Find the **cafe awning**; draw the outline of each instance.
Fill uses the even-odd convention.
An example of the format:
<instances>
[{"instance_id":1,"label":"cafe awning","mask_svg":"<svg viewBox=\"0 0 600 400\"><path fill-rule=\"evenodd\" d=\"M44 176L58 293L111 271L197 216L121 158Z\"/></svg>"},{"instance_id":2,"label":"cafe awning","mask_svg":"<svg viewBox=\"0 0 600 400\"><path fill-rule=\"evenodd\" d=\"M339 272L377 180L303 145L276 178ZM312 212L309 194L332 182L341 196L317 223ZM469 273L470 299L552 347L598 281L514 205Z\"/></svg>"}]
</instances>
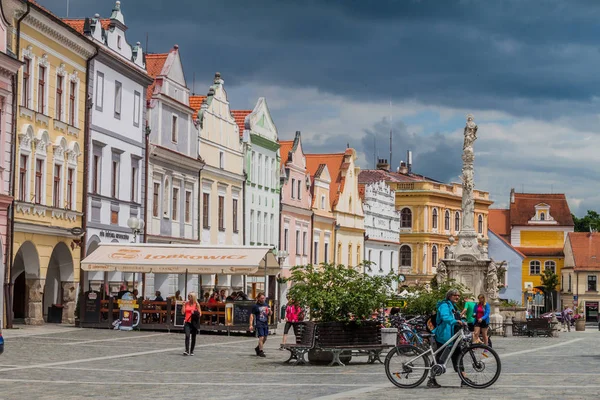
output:
<instances>
[{"instance_id":1,"label":"cafe awning","mask_svg":"<svg viewBox=\"0 0 600 400\"><path fill-rule=\"evenodd\" d=\"M156 273L224 274L237 275L265 275L265 260L267 267L267 275L276 275L279 271L279 266L271 248L267 247L241 246L213 246L174 244L128 244L108 243L99 245L96 250L80 262L84 271Z\"/></svg>"}]
</instances>

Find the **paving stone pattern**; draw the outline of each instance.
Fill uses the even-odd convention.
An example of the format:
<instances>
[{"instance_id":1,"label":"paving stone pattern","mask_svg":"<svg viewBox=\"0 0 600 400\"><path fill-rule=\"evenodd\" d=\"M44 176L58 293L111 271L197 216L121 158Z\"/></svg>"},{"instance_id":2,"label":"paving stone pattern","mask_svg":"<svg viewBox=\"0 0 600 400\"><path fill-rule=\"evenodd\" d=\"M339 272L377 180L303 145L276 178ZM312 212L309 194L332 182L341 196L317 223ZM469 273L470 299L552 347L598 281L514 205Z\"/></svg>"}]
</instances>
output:
<instances>
[{"instance_id":1,"label":"paving stone pattern","mask_svg":"<svg viewBox=\"0 0 600 400\"><path fill-rule=\"evenodd\" d=\"M182 357L184 335L177 333L146 332L81 329L54 325L42 327L5 331L5 352L0 357L0 399L87 399L106 398L135 399L170 399L177 398L225 400L230 399L368 399L411 398L444 399L566 399L582 399L597 398L600 391L600 331L590 328L585 332L563 332L559 338L494 338L494 346L502 359L502 374L496 385L484 390L459 388L459 378L453 371L439 378L442 389L428 389L424 386L410 390L397 389L387 380L383 365L367 365L365 357L355 359L347 367L293 366L282 364L288 353L277 350L282 337L273 334L266 343L266 358L255 357L256 339L247 336L199 335L195 357Z\"/></svg>"}]
</instances>

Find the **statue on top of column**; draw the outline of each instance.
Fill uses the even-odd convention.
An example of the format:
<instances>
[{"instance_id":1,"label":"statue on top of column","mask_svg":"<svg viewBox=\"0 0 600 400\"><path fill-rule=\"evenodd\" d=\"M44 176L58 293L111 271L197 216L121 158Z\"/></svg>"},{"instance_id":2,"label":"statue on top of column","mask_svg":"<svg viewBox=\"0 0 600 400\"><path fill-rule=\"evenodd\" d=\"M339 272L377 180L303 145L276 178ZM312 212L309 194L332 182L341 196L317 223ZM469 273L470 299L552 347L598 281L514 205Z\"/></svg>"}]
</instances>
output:
<instances>
[{"instance_id":1,"label":"statue on top of column","mask_svg":"<svg viewBox=\"0 0 600 400\"><path fill-rule=\"evenodd\" d=\"M474 184L474 170L473 166L474 160L474 152L473 147L474 143L477 138L477 125L475 124L473 115L469 114L467 117L467 122L464 131L464 139L462 161L463 159L462 176L462 183L463 189L462 198L463 220L462 229L465 231L474 231L474 198L473 194Z\"/></svg>"}]
</instances>

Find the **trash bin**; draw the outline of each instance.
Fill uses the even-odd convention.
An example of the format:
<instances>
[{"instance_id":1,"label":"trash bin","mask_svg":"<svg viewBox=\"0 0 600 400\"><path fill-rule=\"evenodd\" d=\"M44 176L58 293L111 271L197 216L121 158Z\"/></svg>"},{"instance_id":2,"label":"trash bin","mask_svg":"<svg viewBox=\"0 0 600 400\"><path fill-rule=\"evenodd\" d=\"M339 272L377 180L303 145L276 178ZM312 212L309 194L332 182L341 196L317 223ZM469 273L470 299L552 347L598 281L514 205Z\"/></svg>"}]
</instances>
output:
<instances>
[{"instance_id":1,"label":"trash bin","mask_svg":"<svg viewBox=\"0 0 600 400\"><path fill-rule=\"evenodd\" d=\"M47 323L62 323L63 306L55 304L49 307L48 306L48 310Z\"/></svg>"}]
</instances>

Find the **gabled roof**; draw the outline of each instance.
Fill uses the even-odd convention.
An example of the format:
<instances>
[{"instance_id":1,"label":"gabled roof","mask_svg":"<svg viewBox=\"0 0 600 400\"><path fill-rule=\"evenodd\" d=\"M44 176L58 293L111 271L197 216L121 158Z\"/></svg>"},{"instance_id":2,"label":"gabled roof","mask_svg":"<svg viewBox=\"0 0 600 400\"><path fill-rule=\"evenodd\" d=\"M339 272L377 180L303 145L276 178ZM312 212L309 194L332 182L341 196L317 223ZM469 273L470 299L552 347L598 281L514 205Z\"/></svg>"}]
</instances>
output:
<instances>
[{"instance_id":1,"label":"gabled roof","mask_svg":"<svg viewBox=\"0 0 600 400\"><path fill-rule=\"evenodd\" d=\"M84 33L84 29L85 19L71 19L63 18L62 20L78 32L83 35ZM100 19L101 25L104 30L108 30L111 20L107 18L105 19Z\"/></svg>"},{"instance_id":2,"label":"gabled roof","mask_svg":"<svg viewBox=\"0 0 600 400\"><path fill-rule=\"evenodd\" d=\"M198 113L204 100L205 100L207 96L193 95L192 94L189 98L190 107L194 110L193 119L197 119Z\"/></svg>"},{"instance_id":3,"label":"gabled roof","mask_svg":"<svg viewBox=\"0 0 600 400\"><path fill-rule=\"evenodd\" d=\"M568 238L572 251L575 264L574 269L577 270L595 270L600 271L600 233L596 232L569 232Z\"/></svg>"},{"instance_id":4,"label":"gabled roof","mask_svg":"<svg viewBox=\"0 0 600 400\"><path fill-rule=\"evenodd\" d=\"M235 121L239 128L239 134L241 138L245 129L245 117L252 113L252 110L231 110L231 112L235 120Z\"/></svg>"},{"instance_id":5,"label":"gabled roof","mask_svg":"<svg viewBox=\"0 0 600 400\"><path fill-rule=\"evenodd\" d=\"M510 211L507 209L489 209L488 219L488 223L489 229L493 231L494 233L503 237L510 236L511 231L510 220Z\"/></svg>"},{"instance_id":6,"label":"gabled roof","mask_svg":"<svg viewBox=\"0 0 600 400\"><path fill-rule=\"evenodd\" d=\"M153 53L147 53L146 56L146 67L148 75L155 79L153 83L148 87L147 94L147 101L152 97L156 84L156 78L161 74L169 53L161 53L157 54Z\"/></svg>"},{"instance_id":7,"label":"gabled roof","mask_svg":"<svg viewBox=\"0 0 600 400\"><path fill-rule=\"evenodd\" d=\"M330 154L305 154L307 165L317 166L321 164L326 164L331 177L330 190L330 195L329 197L332 209L337 203L339 196L339 194L343 189L345 181L345 177L342 177L341 170L350 167L344 161L346 153L332 153Z\"/></svg>"},{"instance_id":8,"label":"gabled roof","mask_svg":"<svg viewBox=\"0 0 600 400\"><path fill-rule=\"evenodd\" d=\"M312 188L311 186L312 203L313 208L316 202L315 189L315 180L320 178L321 175L327 166L325 163L321 163L315 158L310 158L306 155L307 170L311 176Z\"/></svg>"},{"instance_id":9,"label":"gabled roof","mask_svg":"<svg viewBox=\"0 0 600 400\"><path fill-rule=\"evenodd\" d=\"M564 252L563 248L536 247L518 247L515 248L525 255L529 257L564 257Z\"/></svg>"},{"instance_id":10,"label":"gabled roof","mask_svg":"<svg viewBox=\"0 0 600 400\"><path fill-rule=\"evenodd\" d=\"M529 221L536 214L535 206L544 203L550 206L549 213L560 226L574 226L574 224L568 203L564 194L544 194L522 193L514 193L514 201L510 205L510 226L527 226Z\"/></svg>"},{"instance_id":11,"label":"gabled roof","mask_svg":"<svg viewBox=\"0 0 600 400\"><path fill-rule=\"evenodd\" d=\"M294 141L279 141L280 147L280 151L281 165L284 166L287 162L289 158L289 153L292 149L293 147Z\"/></svg>"}]
</instances>

